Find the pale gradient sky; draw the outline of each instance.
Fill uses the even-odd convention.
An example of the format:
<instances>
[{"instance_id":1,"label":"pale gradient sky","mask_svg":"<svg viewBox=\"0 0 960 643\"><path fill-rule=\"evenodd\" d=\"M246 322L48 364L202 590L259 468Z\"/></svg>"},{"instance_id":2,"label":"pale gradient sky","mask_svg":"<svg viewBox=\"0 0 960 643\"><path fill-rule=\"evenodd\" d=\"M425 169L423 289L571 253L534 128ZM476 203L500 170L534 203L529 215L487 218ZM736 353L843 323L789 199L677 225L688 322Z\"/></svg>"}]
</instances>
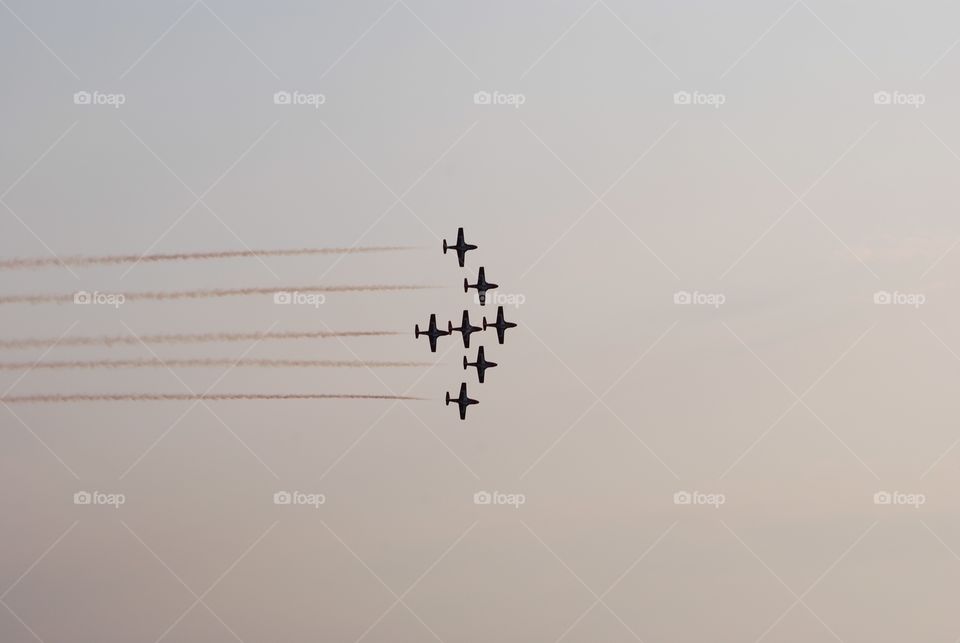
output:
<instances>
[{"instance_id":1,"label":"pale gradient sky","mask_svg":"<svg viewBox=\"0 0 960 643\"><path fill-rule=\"evenodd\" d=\"M958 274L960 142L960 9L948 2L717 2L361 0L353 2L88 2L0 0L0 257L334 246L411 245L419 249L396 254L251 260L0 273L0 293L165 290L321 284L426 283L442 289L388 294L331 294L320 309L275 306L270 297L100 306L4 306L2 338L136 333L347 329L403 331L402 337L155 347L161 358L259 358L436 360L433 369L64 371L0 372L6 394L197 391L410 393L430 399L417 402L190 402L1 407L0 637L4 642L257 641L844 641L955 641L960 635L954 599L960 586L960 476ZM503 293L524 295L505 346L479 335L496 367L482 386L460 368L463 347L444 337L435 356L411 336L414 323L488 314L458 288L481 264ZM149 358L146 348L61 348L0 353L0 360ZM480 248L468 255L469 273L439 251L460 225ZM441 400L463 380L480 403L463 423ZM326 494L320 509L273 505L278 489ZM125 493L122 509L73 505L79 490ZM523 507L474 505L479 490L525 494ZM273 104L278 90L324 94L320 108ZM874 505L880 490L924 494L922 507ZM720 508L674 504L676 491L724 494ZM80 90L124 94L122 107L73 104ZM474 104L476 91L524 94L522 107ZM921 307L873 304L877 291L923 294ZM723 294L723 306L675 305L677 291ZM722 107L674 104L677 91L723 95ZM922 106L874 104L877 91L923 96Z\"/></svg>"}]
</instances>

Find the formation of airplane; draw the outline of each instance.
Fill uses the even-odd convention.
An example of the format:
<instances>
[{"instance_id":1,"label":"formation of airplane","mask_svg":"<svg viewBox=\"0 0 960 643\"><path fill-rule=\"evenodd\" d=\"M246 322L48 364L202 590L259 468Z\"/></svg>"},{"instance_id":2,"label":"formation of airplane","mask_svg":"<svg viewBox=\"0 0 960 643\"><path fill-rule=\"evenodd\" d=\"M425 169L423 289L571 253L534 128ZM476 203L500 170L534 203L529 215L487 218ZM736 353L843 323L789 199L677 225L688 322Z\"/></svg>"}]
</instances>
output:
<instances>
[{"instance_id":1,"label":"formation of airplane","mask_svg":"<svg viewBox=\"0 0 960 643\"><path fill-rule=\"evenodd\" d=\"M465 256L466 252L477 248L476 245L467 244L464 239L464 229L462 228L458 228L457 237L457 244L450 246L444 238L443 243L443 253L446 254L449 248L455 250L458 258L459 267L464 267Z\"/></svg>"},{"instance_id":2,"label":"formation of airplane","mask_svg":"<svg viewBox=\"0 0 960 643\"><path fill-rule=\"evenodd\" d=\"M516 323L507 321L504 316L503 306L498 306L496 322L489 322L486 317L483 318L482 327L472 325L469 318L469 311L464 310L462 314L461 325L457 327L453 326L453 321L448 321L446 330L442 330L437 326L436 314L431 314L427 330L420 330L419 325L415 325L415 337L418 338L422 335L428 337L431 352L436 352L437 342L439 337L460 333L462 337L464 348L470 348L470 339L473 334L495 328L499 344L505 344L505 330L517 327Z\"/></svg>"},{"instance_id":3,"label":"formation of airplane","mask_svg":"<svg viewBox=\"0 0 960 643\"><path fill-rule=\"evenodd\" d=\"M429 324L426 330L421 331L419 325L415 325L415 339L423 335L428 338L431 352L436 352L438 337L460 333L464 348L469 350L471 335L485 331L489 328L495 328L499 345L504 344L506 330L517 327L516 323L505 320L503 306L498 306L496 321L490 323L484 315L480 328L471 324L468 310L463 310L460 326L453 326L454 321L448 321L446 331L437 327L436 314L430 314ZM498 284L487 282L485 274L485 268L480 266L476 283L470 284L467 278L463 282L464 292L468 293L471 288L477 291L479 304L484 307L487 297L487 291L498 288ZM476 368L479 383L484 384L486 370L497 366L496 362L488 361L485 356L484 348L481 344L478 348L476 360L470 363L468 356L463 356L463 369ZM464 267L466 253L479 247L465 241L464 230L461 226L457 232L457 242L451 246L444 238L442 247L445 255L449 249L456 252L459 266ZM458 397L451 397L450 391L446 393L445 400L447 407L452 402L458 406L461 420L465 420L467 408L480 402L468 396L466 382L462 382Z\"/></svg>"}]
</instances>

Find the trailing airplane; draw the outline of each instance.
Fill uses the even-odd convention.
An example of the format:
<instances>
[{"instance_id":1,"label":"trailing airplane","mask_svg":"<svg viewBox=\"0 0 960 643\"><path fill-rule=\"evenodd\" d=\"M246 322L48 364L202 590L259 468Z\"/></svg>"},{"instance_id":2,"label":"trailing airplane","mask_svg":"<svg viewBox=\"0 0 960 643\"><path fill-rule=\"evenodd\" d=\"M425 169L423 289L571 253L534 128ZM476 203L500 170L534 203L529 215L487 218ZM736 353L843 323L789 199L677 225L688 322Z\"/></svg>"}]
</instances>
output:
<instances>
[{"instance_id":1,"label":"trailing airplane","mask_svg":"<svg viewBox=\"0 0 960 643\"><path fill-rule=\"evenodd\" d=\"M479 381L480 383L484 383L485 370L489 368L496 367L497 363L485 360L484 351L484 347L480 346L478 349L478 353L476 362L468 362L468 358L464 355L463 360L463 367L465 371L470 366L476 367Z\"/></svg>"},{"instance_id":2,"label":"trailing airplane","mask_svg":"<svg viewBox=\"0 0 960 643\"><path fill-rule=\"evenodd\" d=\"M430 314L429 326L426 331L422 331L419 329L419 325L415 325L415 338L419 338L421 334L428 336L431 352L436 352L436 346L437 338L441 336L450 335L449 331L443 331L438 329L436 323L436 314Z\"/></svg>"},{"instance_id":3,"label":"trailing airplane","mask_svg":"<svg viewBox=\"0 0 960 643\"><path fill-rule=\"evenodd\" d=\"M449 245L445 239L443 241L443 253L446 254L449 248L456 251L458 258L459 267L464 267L465 256L466 252L477 248L476 245L467 244L464 239L464 231L462 227L458 228L457 239L457 243L454 245Z\"/></svg>"},{"instance_id":4,"label":"trailing airplane","mask_svg":"<svg viewBox=\"0 0 960 643\"><path fill-rule=\"evenodd\" d=\"M476 284L469 284L467 279L464 279L464 292L468 292L468 288L475 288L478 292L480 306L485 305L486 301L486 291L488 290L497 288L499 284L492 283L488 283L485 278L485 272L484 267L480 267L479 270L478 279Z\"/></svg>"},{"instance_id":5,"label":"trailing airplane","mask_svg":"<svg viewBox=\"0 0 960 643\"><path fill-rule=\"evenodd\" d=\"M488 323L486 317L483 318L483 331L490 327L496 328L499 344L503 344L505 337L505 331L510 328L514 328L518 324L505 321L503 310L503 306L499 306L498 310L496 323Z\"/></svg>"},{"instance_id":6,"label":"trailing airplane","mask_svg":"<svg viewBox=\"0 0 960 643\"><path fill-rule=\"evenodd\" d=\"M451 398L450 393L446 392L446 405L449 405L453 400L459 407L460 419L465 421L467 406L480 403L476 400L472 399L467 396L466 383L461 383L460 392L458 398Z\"/></svg>"},{"instance_id":7,"label":"trailing airplane","mask_svg":"<svg viewBox=\"0 0 960 643\"><path fill-rule=\"evenodd\" d=\"M454 330L462 333L463 344L465 348L470 348L470 336L473 332L477 332L482 330L481 328L470 324L468 311L464 309L462 316L462 322L460 327L453 327L452 322L448 322L448 334L452 334Z\"/></svg>"}]
</instances>

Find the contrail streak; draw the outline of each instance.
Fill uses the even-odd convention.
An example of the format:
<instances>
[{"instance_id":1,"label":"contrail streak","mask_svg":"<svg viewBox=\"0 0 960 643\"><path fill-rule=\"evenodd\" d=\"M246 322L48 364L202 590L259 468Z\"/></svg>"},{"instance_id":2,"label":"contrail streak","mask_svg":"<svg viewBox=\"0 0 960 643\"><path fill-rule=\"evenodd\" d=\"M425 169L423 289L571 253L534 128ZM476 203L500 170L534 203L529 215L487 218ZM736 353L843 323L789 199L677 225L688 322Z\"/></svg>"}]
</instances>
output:
<instances>
[{"instance_id":1,"label":"contrail streak","mask_svg":"<svg viewBox=\"0 0 960 643\"><path fill-rule=\"evenodd\" d=\"M320 294L340 292L381 292L418 290L436 288L436 286L418 285L337 285L335 286L306 286L281 288L275 287L264 287L233 289L208 289L177 291L148 291L125 293L83 293L91 296L104 296L109 305L118 306L130 301L154 301L214 298L285 293L299 293ZM0 305L21 304L55 304L74 303L79 293L65 294L28 294L0 296Z\"/></svg>"},{"instance_id":2,"label":"contrail streak","mask_svg":"<svg viewBox=\"0 0 960 643\"><path fill-rule=\"evenodd\" d=\"M331 400L335 399L348 400L421 400L426 399L411 396L347 394L316 394L305 393L301 394L210 394L206 395L196 394L67 394L21 395L0 397L0 402L7 404L32 404L53 403L126 401L135 402L160 401L201 401L270 400Z\"/></svg>"},{"instance_id":3,"label":"contrail streak","mask_svg":"<svg viewBox=\"0 0 960 643\"><path fill-rule=\"evenodd\" d=\"M217 343L245 341L320 339L342 337L392 336L403 334L393 331L291 331L262 333L248 332L226 333L171 334L140 335L142 336L124 335L108 336L28 338L0 340L0 349L20 349L55 346L101 346L155 344L180 344Z\"/></svg>"},{"instance_id":4,"label":"contrail streak","mask_svg":"<svg viewBox=\"0 0 960 643\"><path fill-rule=\"evenodd\" d=\"M431 366L432 362L398 361L323 360L267 359L207 359L173 359L167 360L153 359L85 360L37 362L0 362L0 371L11 371L45 369L59 370L66 369L121 369L177 367L186 368L226 367L247 368L388 368L399 367L422 367Z\"/></svg>"},{"instance_id":5,"label":"contrail streak","mask_svg":"<svg viewBox=\"0 0 960 643\"><path fill-rule=\"evenodd\" d=\"M29 257L0 260L0 270L16 270L46 268L64 265L76 267L141 263L242 258L312 256L317 255L388 252L412 249L406 246L370 246L353 248L344 247L230 251L136 255L71 256L59 257Z\"/></svg>"}]
</instances>

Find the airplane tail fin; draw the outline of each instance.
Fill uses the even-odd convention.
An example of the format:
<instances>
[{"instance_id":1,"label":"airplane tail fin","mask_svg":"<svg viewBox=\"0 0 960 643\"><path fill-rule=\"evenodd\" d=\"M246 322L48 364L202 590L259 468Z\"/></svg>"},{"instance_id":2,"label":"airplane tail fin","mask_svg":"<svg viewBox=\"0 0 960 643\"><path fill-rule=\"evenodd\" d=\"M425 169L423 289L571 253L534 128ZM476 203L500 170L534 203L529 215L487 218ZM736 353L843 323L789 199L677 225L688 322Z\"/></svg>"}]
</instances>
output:
<instances>
[{"instance_id":1,"label":"airplane tail fin","mask_svg":"<svg viewBox=\"0 0 960 643\"><path fill-rule=\"evenodd\" d=\"M450 401L450 396L449 392L446 392L446 405L449 405Z\"/></svg>"},{"instance_id":2,"label":"airplane tail fin","mask_svg":"<svg viewBox=\"0 0 960 643\"><path fill-rule=\"evenodd\" d=\"M453 330L452 323L451 321L448 321L448 334L452 334Z\"/></svg>"},{"instance_id":3,"label":"airplane tail fin","mask_svg":"<svg viewBox=\"0 0 960 643\"><path fill-rule=\"evenodd\" d=\"M415 338L419 338L420 332L418 323L416 326L415 324Z\"/></svg>"},{"instance_id":4,"label":"airplane tail fin","mask_svg":"<svg viewBox=\"0 0 960 643\"><path fill-rule=\"evenodd\" d=\"M464 284L464 292L467 294L469 286L468 281L465 277L463 284Z\"/></svg>"},{"instance_id":5,"label":"airplane tail fin","mask_svg":"<svg viewBox=\"0 0 960 643\"><path fill-rule=\"evenodd\" d=\"M448 245L446 240L444 238L443 243L443 253L446 254L448 249Z\"/></svg>"},{"instance_id":6,"label":"airplane tail fin","mask_svg":"<svg viewBox=\"0 0 960 643\"><path fill-rule=\"evenodd\" d=\"M487 330L488 324L486 317L483 317L483 329L484 331Z\"/></svg>"},{"instance_id":7,"label":"airplane tail fin","mask_svg":"<svg viewBox=\"0 0 960 643\"><path fill-rule=\"evenodd\" d=\"M465 355L463 358L463 368L465 371L468 367L468 359Z\"/></svg>"}]
</instances>

